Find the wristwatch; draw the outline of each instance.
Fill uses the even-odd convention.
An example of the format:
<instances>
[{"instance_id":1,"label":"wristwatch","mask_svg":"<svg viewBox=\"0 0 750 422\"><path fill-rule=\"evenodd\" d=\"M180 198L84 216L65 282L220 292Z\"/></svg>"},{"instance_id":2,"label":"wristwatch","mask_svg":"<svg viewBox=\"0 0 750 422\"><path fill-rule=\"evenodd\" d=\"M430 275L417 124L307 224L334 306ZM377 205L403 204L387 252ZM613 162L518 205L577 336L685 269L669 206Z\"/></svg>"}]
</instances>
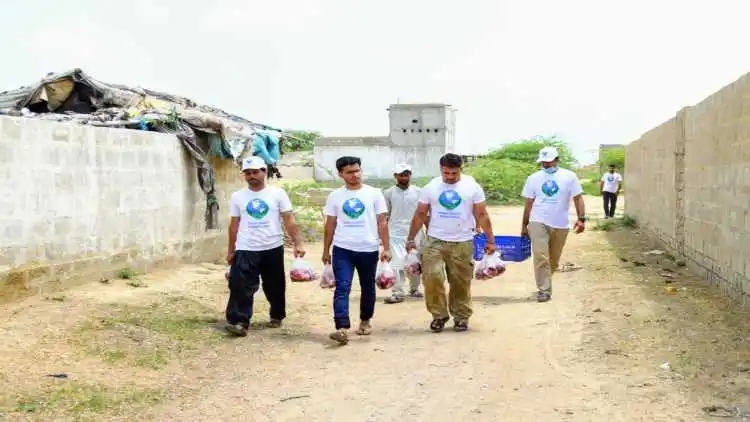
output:
<instances>
[{"instance_id":1,"label":"wristwatch","mask_svg":"<svg viewBox=\"0 0 750 422\"><path fill-rule=\"evenodd\" d=\"M584 223L589 219L585 216L580 216L582 217L578 217L578 221Z\"/></svg>"}]
</instances>

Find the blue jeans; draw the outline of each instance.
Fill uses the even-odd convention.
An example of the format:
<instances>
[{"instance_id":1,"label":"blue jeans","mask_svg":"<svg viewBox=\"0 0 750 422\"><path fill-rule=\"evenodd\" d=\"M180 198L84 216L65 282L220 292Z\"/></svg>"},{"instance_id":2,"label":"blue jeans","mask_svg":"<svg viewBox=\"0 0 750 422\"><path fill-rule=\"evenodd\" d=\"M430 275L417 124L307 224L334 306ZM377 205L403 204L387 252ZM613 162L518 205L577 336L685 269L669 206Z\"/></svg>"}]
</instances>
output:
<instances>
[{"instance_id":1,"label":"blue jeans","mask_svg":"<svg viewBox=\"0 0 750 422\"><path fill-rule=\"evenodd\" d=\"M347 329L351 327L349 315L349 300L355 268L359 279L361 289L360 308L360 320L365 321L369 320L373 317L376 299L376 291L375 278L379 255L378 251L370 252L358 252L345 249L334 246L332 252L332 265L336 282L333 299L334 321L336 329Z\"/></svg>"}]
</instances>

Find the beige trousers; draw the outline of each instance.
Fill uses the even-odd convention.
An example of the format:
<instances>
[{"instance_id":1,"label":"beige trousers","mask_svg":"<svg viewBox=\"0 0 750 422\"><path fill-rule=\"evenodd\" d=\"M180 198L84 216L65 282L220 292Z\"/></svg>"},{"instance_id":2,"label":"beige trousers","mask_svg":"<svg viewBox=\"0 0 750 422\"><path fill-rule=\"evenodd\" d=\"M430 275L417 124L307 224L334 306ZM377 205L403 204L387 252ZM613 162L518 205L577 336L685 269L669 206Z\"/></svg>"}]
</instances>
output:
<instances>
[{"instance_id":1,"label":"beige trousers","mask_svg":"<svg viewBox=\"0 0 750 422\"><path fill-rule=\"evenodd\" d=\"M536 222L530 222L528 226L528 231L532 245L533 261L536 284L539 291L551 292L552 288L551 283L551 277L557 269L559 265L561 255L570 229L560 229L552 228L542 223Z\"/></svg>"}]
</instances>

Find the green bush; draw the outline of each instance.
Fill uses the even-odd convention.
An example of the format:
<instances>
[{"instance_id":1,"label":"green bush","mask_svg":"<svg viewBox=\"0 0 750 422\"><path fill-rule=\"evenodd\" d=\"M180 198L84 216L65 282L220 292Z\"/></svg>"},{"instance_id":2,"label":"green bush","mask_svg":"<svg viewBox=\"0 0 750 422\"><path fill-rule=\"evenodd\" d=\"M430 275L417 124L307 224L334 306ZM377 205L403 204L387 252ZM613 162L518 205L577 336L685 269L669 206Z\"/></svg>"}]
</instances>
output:
<instances>
[{"instance_id":1,"label":"green bush","mask_svg":"<svg viewBox=\"0 0 750 422\"><path fill-rule=\"evenodd\" d=\"M559 138L553 136L548 138L540 137L520 140L489 152L487 156L488 159L506 159L528 163L535 163L538 156L539 150L547 146L553 146L557 148L560 155L560 166L566 168L572 169L578 167L578 162L574 157L568 144Z\"/></svg>"},{"instance_id":2,"label":"green bush","mask_svg":"<svg viewBox=\"0 0 750 422\"><path fill-rule=\"evenodd\" d=\"M308 151L312 151L316 140L321 137L321 134L317 132L299 131L292 130L288 131L285 131L285 133L294 137L295 138L287 137L284 138L284 152Z\"/></svg>"},{"instance_id":3,"label":"green bush","mask_svg":"<svg viewBox=\"0 0 750 422\"><path fill-rule=\"evenodd\" d=\"M604 151L602 157L599 161L602 171L606 171L606 168L610 165L615 165L619 173L624 173L625 164L625 147L621 148L615 148Z\"/></svg>"},{"instance_id":4,"label":"green bush","mask_svg":"<svg viewBox=\"0 0 750 422\"><path fill-rule=\"evenodd\" d=\"M491 151L483 158L478 159L466 166L466 173L474 177L484 189L489 204L515 204L523 202L521 193L527 177L538 170L539 166L536 162L539 150L546 146L555 146L560 154L560 167L571 169L578 167L578 162L574 157L568 144L555 136L546 138L540 137L521 140Z\"/></svg>"},{"instance_id":5,"label":"green bush","mask_svg":"<svg viewBox=\"0 0 750 422\"><path fill-rule=\"evenodd\" d=\"M476 160L466 167L466 173L474 177L479 184L484 188L486 197L488 203L493 204L501 203L508 204L514 204L524 202L521 194L523 186L528 176L538 170L538 166L533 161L529 162L519 161L507 158L503 158L497 159L489 157Z\"/></svg>"}]
</instances>

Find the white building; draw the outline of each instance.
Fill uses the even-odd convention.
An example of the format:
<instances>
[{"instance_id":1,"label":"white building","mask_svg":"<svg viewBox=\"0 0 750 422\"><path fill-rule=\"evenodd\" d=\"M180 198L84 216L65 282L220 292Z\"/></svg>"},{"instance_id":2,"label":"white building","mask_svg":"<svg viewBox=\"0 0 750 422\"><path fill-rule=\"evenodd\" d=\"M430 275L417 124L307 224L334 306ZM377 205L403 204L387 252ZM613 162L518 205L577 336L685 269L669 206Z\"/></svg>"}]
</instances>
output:
<instances>
[{"instance_id":1,"label":"white building","mask_svg":"<svg viewBox=\"0 0 750 422\"><path fill-rule=\"evenodd\" d=\"M318 139L314 148L315 180L334 180L337 176L335 165L336 159L342 156L354 156L361 157L364 177L368 179L384 179L392 177L394 164L406 162L412 166L414 177L427 177L439 175L439 158L446 153L455 151L455 109L445 104L393 104L387 109L389 113L390 129L388 136L372 137L327 137Z\"/></svg>"}]
</instances>

